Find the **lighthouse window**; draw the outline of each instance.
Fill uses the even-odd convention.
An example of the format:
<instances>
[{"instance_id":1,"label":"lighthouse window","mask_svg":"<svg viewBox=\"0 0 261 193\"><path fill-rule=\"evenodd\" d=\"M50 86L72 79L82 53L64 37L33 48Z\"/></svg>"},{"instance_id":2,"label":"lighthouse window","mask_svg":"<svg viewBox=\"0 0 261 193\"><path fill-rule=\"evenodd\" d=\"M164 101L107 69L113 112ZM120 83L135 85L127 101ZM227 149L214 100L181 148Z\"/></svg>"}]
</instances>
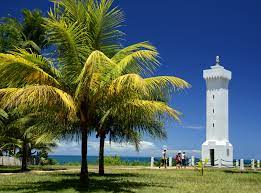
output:
<instances>
[{"instance_id":1,"label":"lighthouse window","mask_svg":"<svg viewBox=\"0 0 261 193\"><path fill-rule=\"evenodd\" d=\"M215 97L215 95L213 95L213 100Z\"/></svg>"},{"instance_id":2,"label":"lighthouse window","mask_svg":"<svg viewBox=\"0 0 261 193\"><path fill-rule=\"evenodd\" d=\"M213 110L213 115L215 112L213 108Z\"/></svg>"},{"instance_id":3,"label":"lighthouse window","mask_svg":"<svg viewBox=\"0 0 261 193\"><path fill-rule=\"evenodd\" d=\"M215 125L214 124L213 122L213 129Z\"/></svg>"},{"instance_id":4,"label":"lighthouse window","mask_svg":"<svg viewBox=\"0 0 261 193\"><path fill-rule=\"evenodd\" d=\"M229 149L227 149L227 156L229 156Z\"/></svg>"}]
</instances>

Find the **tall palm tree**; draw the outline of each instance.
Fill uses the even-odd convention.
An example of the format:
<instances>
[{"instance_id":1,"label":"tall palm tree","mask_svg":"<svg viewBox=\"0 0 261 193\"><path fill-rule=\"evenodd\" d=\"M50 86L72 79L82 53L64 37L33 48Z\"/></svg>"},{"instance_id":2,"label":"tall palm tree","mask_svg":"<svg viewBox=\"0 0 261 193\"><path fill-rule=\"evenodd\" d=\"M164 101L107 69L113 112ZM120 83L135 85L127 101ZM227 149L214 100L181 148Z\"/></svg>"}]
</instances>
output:
<instances>
[{"instance_id":1,"label":"tall palm tree","mask_svg":"<svg viewBox=\"0 0 261 193\"><path fill-rule=\"evenodd\" d=\"M177 116L177 112L162 102L156 100L161 98L161 94L158 91L168 86L174 89L179 88L185 88L190 85L181 79L170 76L147 78L155 69L158 65L157 58L158 54L155 48L148 43L140 43L121 49L119 42L119 38L122 34L117 28L122 24L122 15L119 9L111 7L113 0L103 0L99 2L94 0L85 1L63 0L56 3L55 11L51 11L45 25L48 30L51 42L57 45L59 55L57 68L55 68L53 63L49 60L41 56L21 50L7 54L0 54L0 78L2 81L0 86L5 89L0 89L1 103L2 107L6 109L19 106L23 111L36 111L40 108L50 109L47 111L51 113L53 109L59 110L59 116L65 117L71 120L79 120L77 132L80 127L82 143L81 182L88 182L87 149L88 134L100 127L100 123L103 119L106 120L107 114L113 117L121 116L120 121L126 120L130 126L134 120L128 119L129 115L135 113L133 106L139 106L143 111L148 110L152 112L165 112L173 117ZM112 110L104 104L114 97L116 98L111 102L111 106L115 105L117 110ZM126 112L120 111L121 105L125 105L125 109L130 109ZM125 100L124 99L129 91L135 93ZM105 112L102 117L100 113L105 110ZM19 75L13 72L19 70ZM143 112L139 110L139 116ZM9 77L8 81L5 77ZM104 118L99 120L100 117ZM153 96L153 102L151 96Z\"/></svg>"},{"instance_id":2,"label":"tall palm tree","mask_svg":"<svg viewBox=\"0 0 261 193\"><path fill-rule=\"evenodd\" d=\"M168 117L178 121L180 113L167 105L167 102L170 97L170 94L177 89L183 89L189 87L189 84L182 80L176 77L163 76L157 77L149 77L153 72L153 68L156 68L157 62L156 58L152 58L152 60L138 61L140 60L135 61L135 56L140 56L145 51L138 48L146 48L153 52L147 52L148 55L157 53L155 48L147 42L143 42L138 44L127 47L121 50L110 59L110 63L115 63L116 68L112 70L110 80L104 88L106 90L98 103L101 104L100 111L96 116L98 119L97 125L100 125L97 132L97 136L100 137L99 166L99 174L104 175L104 143L107 133L115 139L119 139L118 134L124 139L124 134L132 134L136 132L149 134L151 137L155 138L164 139L166 136L166 132L163 126L164 120ZM136 63L133 65L133 59Z\"/></svg>"},{"instance_id":3,"label":"tall palm tree","mask_svg":"<svg viewBox=\"0 0 261 193\"><path fill-rule=\"evenodd\" d=\"M98 51L93 52L88 59L79 77L78 86L72 96L62 86L62 76L55 78L51 75L55 70L50 66L43 65L44 58L21 50L17 53L13 52L13 55L7 54L0 54L0 58L2 62L0 65L0 70L2 70L0 77L6 77L7 73L10 75L14 69L20 69L20 75L13 74L13 78L2 82L1 84L27 86L20 88L8 88L0 90L0 95L2 95L2 104L4 108L8 107L12 108L18 105L25 111L37 109L41 107L56 109L63 109L64 113L62 116L68 116L69 119L77 115L80 121L82 136L82 152L83 160L87 158L87 137L89 132L93 129L99 127L96 113L106 108L103 103L111 98L115 98L110 105L117 107L116 110L107 110L114 117L121 116L122 121L132 124L134 120L128 119L131 115L136 113L133 106L137 106L141 109L138 115L141 116L148 110L151 117L154 112L166 113L174 117L178 116L177 112L169 107L163 102L150 100L148 93L152 93L159 88L168 83L172 85L174 88L179 87L184 88L188 86L186 82L175 77L166 77L144 78L138 75L132 74L127 74L114 78L116 69L123 69L119 63L111 63L106 65L106 62L112 61L102 53ZM122 100L131 89L135 89L137 98L132 97ZM82 174L86 175L87 167L87 161L82 164ZM142 100L141 96L147 96L147 100ZM136 67L141 67L139 63L135 62ZM124 113L122 109L129 109ZM128 71L127 65L124 69ZM146 60L150 60L147 56ZM46 73L50 70L50 74ZM126 62L132 65L133 63Z\"/></svg>"}]
</instances>

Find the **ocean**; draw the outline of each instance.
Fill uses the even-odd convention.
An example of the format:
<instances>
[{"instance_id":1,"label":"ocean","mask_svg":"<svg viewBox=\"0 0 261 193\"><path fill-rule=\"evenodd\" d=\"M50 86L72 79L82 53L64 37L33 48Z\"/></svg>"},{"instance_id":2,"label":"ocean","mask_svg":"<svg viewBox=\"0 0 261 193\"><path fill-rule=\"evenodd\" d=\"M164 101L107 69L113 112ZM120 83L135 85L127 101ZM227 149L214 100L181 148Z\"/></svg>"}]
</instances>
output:
<instances>
[{"instance_id":1,"label":"ocean","mask_svg":"<svg viewBox=\"0 0 261 193\"><path fill-rule=\"evenodd\" d=\"M81 156L73 155L49 155L49 157L55 159L58 163L64 165L62 164L73 163L80 163L81 161ZM150 163L151 157L136 157L120 156L120 157L123 161L130 162L137 162ZM98 161L98 156L88 156L88 163L93 164L97 163ZM251 160L244 160L244 162L246 165L250 165L251 164ZM154 161L158 161L160 158L159 156L158 158L153 158L156 160ZM198 162L199 160L199 158L195 158L195 162ZM235 163L235 160L234 161Z\"/></svg>"},{"instance_id":2,"label":"ocean","mask_svg":"<svg viewBox=\"0 0 261 193\"><path fill-rule=\"evenodd\" d=\"M63 155L49 155L49 158L55 159L59 164L74 163L79 162L79 164L81 160L81 156ZM119 157L124 161L129 162L136 162L134 161L150 163L151 158L149 157L132 157L123 156ZM93 163L97 163L98 159L98 156L88 156L88 163L95 164Z\"/></svg>"}]
</instances>

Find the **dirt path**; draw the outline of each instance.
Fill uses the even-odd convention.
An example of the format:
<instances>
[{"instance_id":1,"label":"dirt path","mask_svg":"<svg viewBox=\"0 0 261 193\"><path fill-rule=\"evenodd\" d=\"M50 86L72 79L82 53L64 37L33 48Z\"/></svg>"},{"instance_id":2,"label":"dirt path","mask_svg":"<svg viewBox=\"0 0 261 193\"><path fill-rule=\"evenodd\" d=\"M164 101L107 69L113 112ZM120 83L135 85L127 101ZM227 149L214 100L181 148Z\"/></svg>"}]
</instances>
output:
<instances>
[{"instance_id":1,"label":"dirt path","mask_svg":"<svg viewBox=\"0 0 261 193\"><path fill-rule=\"evenodd\" d=\"M62 170L56 169L58 170L32 170L27 172L23 172L9 173L11 172L7 173L0 173L0 175L15 175L28 174L32 174L36 173L37 174L46 173L63 172L80 172L80 169L60 169ZM92 169L89 169L89 171L92 171ZM94 168L93 171L95 172Z\"/></svg>"},{"instance_id":2,"label":"dirt path","mask_svg":"<svg viewBox=\"0 0 261 193\"><path fill-rule=\"evenodd\" d=\"M33 170L26 172L21 172L9 173L11 172L5 173L0 173L0 175L15 175L36 173L36 174L49 173L60 172L58 173L69 172L80 172L80 169L78 168L68 168L70 169L66 169L48 170ZM111 166L106 168L109 170L114 170L112 169L123 170L142 170L146 169L153 170L176 170L176 167L166 167L168 168L160 167L162 168L154 167L137 166L133 167L126 167L122 166L118 167ZM98 172L98 169L96 168L89 168L89 171L92 172ZM186 169L195 169L192 167L186 167ZM181 169L184 170L185 168Z\"/></svg>"}]
</instances>

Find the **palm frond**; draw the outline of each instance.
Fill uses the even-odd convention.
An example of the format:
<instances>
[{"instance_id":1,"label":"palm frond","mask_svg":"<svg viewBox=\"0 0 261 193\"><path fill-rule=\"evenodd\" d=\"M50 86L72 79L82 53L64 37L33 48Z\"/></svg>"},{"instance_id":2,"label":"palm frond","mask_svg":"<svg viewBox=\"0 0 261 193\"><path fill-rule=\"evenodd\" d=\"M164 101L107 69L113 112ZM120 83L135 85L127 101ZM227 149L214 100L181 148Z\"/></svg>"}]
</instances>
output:
<instances>
[{"instance_id":1,"label":"palm frond","mask_svg":"<svg viewBox=\"0 0 261 193\"><path fill-rule=\"evenodd\" d=\"M117 65L111 61L106 55L99 51L95 51L90 54L83 68L76 81L78 85L75 93L75 97L77 98L81 97L84 93L90 95L91 92L99 87L104 80L105 82L106 76L107 78L106 73L107 73L109 69L111 69ZM88 89L89 93L86 92Z\"/></svg>"},{"instance_id":2,"label":"palm frond","mask_svg":"<svg viewBox=\"0 0 261 193\"><path fill-rule=\"evenodd\" d=\"M1 87L22 87L29 84L40 84L55 85L59 85L59 82L53 77L47 73L33 62L22 57L17 53L17 55L13 53L14 54L4 54L0 53L0 67L1 75L0 73L1 84L0 82Z\"/></svg>"},{"instance_id":3,"label":"palm frond","mask_svg":"<svg viewBox=\"0 0 261 193\"><path fill-rule=\"evenodd\" d=\"M23 42L22 43L21 47L24 48L26 48L31 47L39 53L41 52L41 48L34 42L31 40L27 40Z\"/></svg>"},{"instance_id":4,"label":"palm frond","mask_svg":"<svg viewBox=\"0 0 261 193\"><path fill-rule=\"evenodd\" d=\"M177 77L171 76L156 76L158 77L154 77L146 78L144 80L146 85L152 89L157 89L155 90L161 91L167 88L167 89L175 91L176 90L185 89L190 87L191 85L182 79Z\"/></svg>"},{"instance_id":5,"label":"palm frond","mask_svg":"<svg viewBox=\"0 0 261 193\"><path fill-rule=\"evenodd\" d=\"M124 97L128 97L129 96L138 98L142 99L146 99L144 97L148 99L160 100L161 101L166 101L172 92L177 90L189 88L190 86L187 82L182 79L172 76L160 76L147 78L143 78L137 74L127 74L120 76L113 80L108 88L108 92L109 96L113 96L115 95Z\"/></svg>"},{"instance_id":6,"label":"palm frond","mask_svg":"<svg viewBox=\"0 0 261 193\"><path fill-rule=\"evenodd\" d=\"M99 1L90 1L87 6L89 15L90 15L91 20L90 21L90 28L89 26L90 33L89 35L91 40L92 40L91 44L93 48L93 50L99 50L103 52L107 55L110 56L114 54L115 54L115 52L121 48L120 42L120 38L124 35L119 29L121 26L124 20L123 12L118 8L117 7L113 8L112 9L113 0L103 0Z\"/></svg>"},{"instance_id":7,"label":"palm frond","mask_svg":"<svg viewBox=\"0 0 261 193\"><path fill-rule=\"evenodd\" d=\"M0 107L0 119L7 119L8 118L8 114L2 109Z\"/></svg>"},{"instance_id":8,"label":"palm frond","mask_svg":"<svg viewBox=\"0 0 261 193\"><path fill-rule=\"evenodd\" d=\"M6 121L4 120L8 119L8 115L4 110L0 108L0 128L4 126L3 121Z\"/></svg>"},{"instance_id":9,"label":"palm frond","mask_svg":"<svg viewBox=\"0 0 261 193\"><path fill-rule=\"evenodd\" d=\"M142 136L139 132L132 128L117 128L115 126L113 132L110 133L110 139L115 142L122 143L124 142L127 143L133 144L135 147L136 151L139 151L140 149L141 142L142 140Z\"/></svg>"},{"instance_id":10,"label":"palm frond","mask_svg":"<svg viewBox=\"0 0 261 193\"><path fill-rule=\"evenodd\" d=\"M143 78L137 74L127 74L120 76L115 79L111 82L109 87L108 90L108 94L110 94L112 96L120 96L122 93L126 98L126 95L130 94L135 96L140 95L138 98L145 96L149 96L149 94L148 89L147 89Z\"/></svg>"},{"instance_id":11,"label":"palm frond","mask_svg":"<svg viewBox=\"0 0 261 193\"><path fill-rule=\"evenodd\" d=\"M43 70L44 71L50 75L55 78L61 76L60 72L54 67L52 61L47 58L46 58L41 55L36 54L34 53L30 53L28 52L24 49L17 48L17 50L15 51L11 51L10 53L15 56L18 57L22 58L32 63Z\"/></svg>"},{"instance_id":12,"label":"palm frond","mask_svg":"<svg viewBox=\"0 0 261 193\"><path fill-rule=\"evenodd\" d=\"M145 100L137 99L131 99L133 100L124 101L124 103L119 104L119 106L115 108L114 107L114 112L112 109L111 111L114 116L123 114L129 118L135 115L136 113L136 116L143 116L145 119L145 116L151 117L152 116L155 118L163 116L166 117L172 118L177 121L181 121L180 120L181 113L167 105L166 103L158 101ZM152 118L148 119L151 120Z\"/></svg>"},{"instance_id":13,"label":"palm frond","mask_svg":"<svg viewBox=\"0 0 261 193\"><path fill-rule=\"evenodd\" d=\"M89 41L86 33L86 29L81 28L81 27L77 22L71 23L66 22L63 18L59 19L55 18L55 13L49 11L49 17L46 21L45 27L48 29L49 33L50 41L56 45L57 45L59 52L59 60L61 64L61 70L65 77L69 80L75 80L79 74L89 53L90 53L90 49L86 43Z\"/></svg>"},{"instance_id":14,"label":"palm frond","mask_svg":"<svg viewBox=\"0 0 261 193\"><path fill-rule=\"evenodd\" d=\"M73 23L77 22L76 21L81 23L83 25L87 25L88 23L89 18L90 18L86 8L85 1L66 0L60 1L54 0L53 2L55 3L55 10L56 14L59 14L59 17L63 17L67 20ZM88 3L89 4L90 4L94 1L89 0Z\"/></svg>"},{"instance_id":15,"label":"palm frond","mask_svg":"<svg viewBox=\"0 0 261 193\"><path fill-rule=\"evenodd\" d=\"M123 74L130 73L136 73L145 75L149 75L152 74L159 65L158 57L158 53L155 47L150 44L147 42L142 42L140 43L134 44L122 49L112 57L112 60L117 63L121 73Z\"/></svg>"},{"instance_id":16,"label":"palm frond","mask_svg":"<svg viewBox=\"0 0 261 193\"><path fill-rule=\"evenodd\" d=\"M70 95L59 89L51 86L41 85L34 86L29 86L22 88L12 88L0 89L0 96L2 96L0 103L4 108L10 109L18 107L21 111L29 108L29 109L33 110L38 111L42 109L51 109L55 111L63 109L70 118L76 117L76 106L73 99Z\"/></svg>"}]
</instances>

